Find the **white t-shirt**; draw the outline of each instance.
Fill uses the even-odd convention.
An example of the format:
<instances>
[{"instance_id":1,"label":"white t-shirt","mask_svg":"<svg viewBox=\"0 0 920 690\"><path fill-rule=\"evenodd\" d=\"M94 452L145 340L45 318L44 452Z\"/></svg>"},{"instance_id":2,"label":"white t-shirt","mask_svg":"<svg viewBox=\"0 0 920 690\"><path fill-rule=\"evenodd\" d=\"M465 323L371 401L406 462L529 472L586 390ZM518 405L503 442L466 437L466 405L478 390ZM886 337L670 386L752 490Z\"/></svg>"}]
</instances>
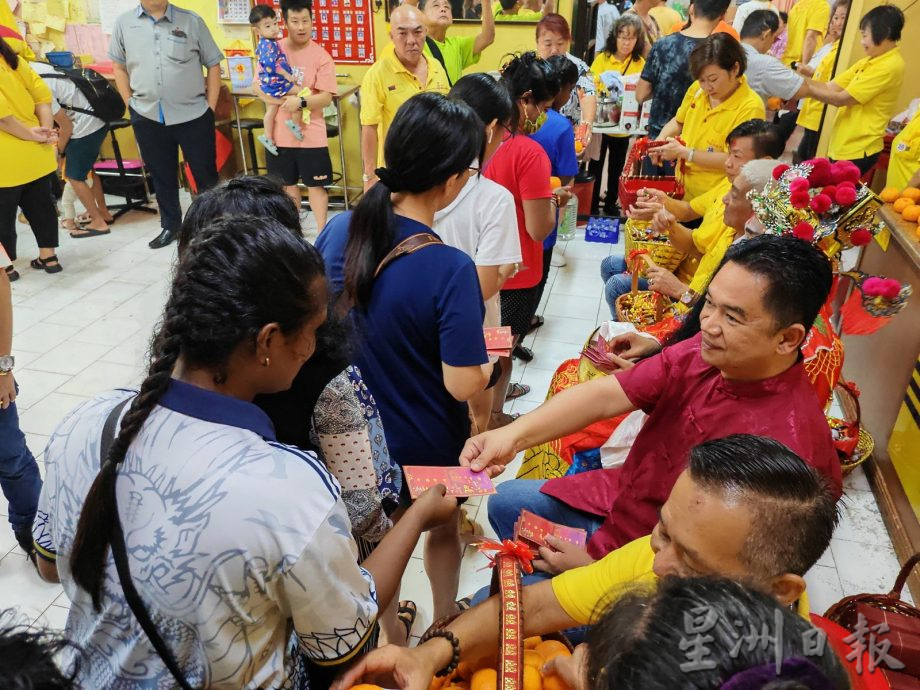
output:
<instances>
[{"instance_id":1,"label":"white t-shirt","mask_svg":"<svg viewBox=\"0 0 920 690\"><path fill-rule=\"evenodd\" d=\"M513 195L506 188L480 175L469 179L455 200L447 207L436 213L433 229L445 243L462 251L472 258L476 266L496 266L522 262L522 257ZM485 302L486 310L484 325L488 327L501 325L499 299L497 295Z\"/></svg>"},{"instance_id":2,"label":"white t-shirt","mask_svg":"<svg viewBox=\"0 0 920 690\"><path fill-rule=\"evenodd\" d=\"M621 16L615 5L605 0L601 0L598 5L597 24L595 43L595 56L603 52L606 42L615 22Z\"/></svg>"},{"instance_id":3,"label":"white t-shirt","mask_svg":"<svg viewBox=\"0 0 920 690\"><path fill-rule=\"evenodd\" d=\"M105 122L99 118L88 114L72 111L64 107L68 105L92 111L89 101L71 80L67 78L49 78L43 80L52 92L52 114L56 114L63 106L68 117L73 123L72 139L79 139L95 132L105 126ZM59 74L51 64L31 61L30 66L41 76L49 74Z\"/></svg>"},{"instance_id":4,"label":"white t-shirt","mask_svg":"<svg viewBox=\"0 0 920 690\"><path fill-rule=\"evenodd\" d=\"M749 15L755 11L760 10L771 10L779 16L779 10L776 9L769 0L749 0L738 7L732 25L735 30L740 34L744 24Z\"/></svg>"},{"instance_id":5,"label":"white t-shirt","mask_svg":"<svg viewBox=\"0 0 920 690\"><path fill-rule=\"evenodd\" d=\"M303 654L320 664L340 662L361 647L372 631L378 610L372 576L357 564L358 556L340 486L314 454L275 442L272 423L260 407L174 380L138 433L118 471L116 490L132 579L154 622L192 687L241 688L300 687L292 680ZM45 454L45 481L32 534L40 554L56 560L61 582L71 603L65 633L80 659L77 684L86 688L172 688L175 683L130 611L110 553L105 568L101 612L94 611L90 595L75 584L69 565L77 523L87 494L100 466L101 431L111 409L136 392L117 389L86 401L63 420L50 439ZM298 655L286 653L291 639L300 642Z\"/></svg>"}]
</instances>

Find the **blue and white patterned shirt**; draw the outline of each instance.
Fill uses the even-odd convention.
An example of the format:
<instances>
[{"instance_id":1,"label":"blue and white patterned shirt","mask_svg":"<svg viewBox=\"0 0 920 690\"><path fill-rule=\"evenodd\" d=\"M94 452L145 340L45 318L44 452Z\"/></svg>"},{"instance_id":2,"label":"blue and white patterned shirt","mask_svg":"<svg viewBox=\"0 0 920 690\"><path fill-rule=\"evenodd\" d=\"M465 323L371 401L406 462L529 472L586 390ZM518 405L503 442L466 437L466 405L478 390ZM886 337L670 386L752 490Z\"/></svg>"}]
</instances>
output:
<instances>
[{"instance_id":1,"label":"blue and white patterned shirt","mask_svg":"<svg viewBox=\"0 0 920 690\"><path fill-rule=\"evenodd\" d=\"M271 421L257 406L174 380L130 447L117 479L118 504L133 580L156 625L193 687L234 688L291 687L292 661L286 651L293 626L303 654L320 664L339 663L356 653L372 631L377 613L376 593L371 575L357 565L357 552L338 484L315 455L275 442ZM45 451L45 481L33 534L42 557L56 558L59 576L71 603L65 634L82 652L77 684L89 688L172 688L176 684L131 613L122 592L111 554L106 567L101 613L94 612L90 595L76 585L68 567L75 531L85 497L99 469L102 428L111 409L136 392L119 390L97 396L78 407L58 426Z\"/></svg>"}]
</instances>

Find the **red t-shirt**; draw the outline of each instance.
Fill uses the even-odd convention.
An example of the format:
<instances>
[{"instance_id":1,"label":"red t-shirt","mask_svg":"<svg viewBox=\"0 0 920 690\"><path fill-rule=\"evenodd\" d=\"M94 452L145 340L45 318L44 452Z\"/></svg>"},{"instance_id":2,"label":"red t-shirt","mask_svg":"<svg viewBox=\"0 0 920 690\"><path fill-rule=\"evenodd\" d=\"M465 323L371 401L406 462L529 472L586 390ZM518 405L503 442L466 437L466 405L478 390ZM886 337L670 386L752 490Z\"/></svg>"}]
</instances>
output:
<instances>
[{"instance_id":1,"label":"red t-shirt","mask_svg":"<svg viewBox=\"0 0 920 690\"><path fill-rule=\"evenodd\" d=\"M821 405L800 361L775 377L757 381L736 381L725 379L719 370L702 361L699 334L616 375L629 400L649 415L622 467L589 472L547 481L542 491L575 508L606 518L603 524L588 542L588 553L596 559L652 531L658 519L658 510L666 501L677 478L687 464L691 449L702 442L735 434L750 434L770 437L788 446L827 478L838 497L842 484L840 464Z\"/></svg>"},{"instance_id":2,"label":"red t-shirt","mask_svg":"<svg viewBox=\"0 0 920 690\"><path fill-rule=\"evenodd\" d=\"M506 138L487 164L483 173L485 177L501 185L510 191L514 198L522 258L521 270L503 285L503 289L521 289L536 286L542 278L543 245L528 234L526 228L523 201L550 198L553 193L550 185L551 163L543 148L536 142L524 135L511 135Z\"/></svg>"}]
</instances>

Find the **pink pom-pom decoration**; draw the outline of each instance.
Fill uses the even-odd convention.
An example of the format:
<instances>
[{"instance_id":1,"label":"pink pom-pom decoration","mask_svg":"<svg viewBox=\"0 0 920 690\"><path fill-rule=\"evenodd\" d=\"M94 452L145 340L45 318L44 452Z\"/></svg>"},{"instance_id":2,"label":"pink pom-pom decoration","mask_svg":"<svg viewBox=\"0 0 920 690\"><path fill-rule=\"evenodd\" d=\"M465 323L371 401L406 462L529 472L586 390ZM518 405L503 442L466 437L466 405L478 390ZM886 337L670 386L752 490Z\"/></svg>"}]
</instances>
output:
<instances>
[{"instance_id":1,"label":"pink pom-pom decoration","mask_svg":"<svg viewBox=\"0 0 920 690\"><path fill-rule=\"evenodd\" d=\"M858 228L850 234L850 241L855 246L863 246L869 243L872 238L872 234L865 228Z\"/></svg>"},{"instance_id":2,"label":"pink pom-pom decoration","mask_svg":"<svg viewBox=\"0 0 920 690\"><path fill-rule=\"evenodd\" d=\"M811 242L814 238L814 227L809 223L805 221L801 221L795 225L792 230L793 235L797 238Z\"/></svg>"},{"instance_id":3,"label":"pink pom-pom decoration","mask_svg":"<svg viewBox=\"0 0 920 690\"><path fill-rule=\"evenodd\" d=\"M772 175L775 180L779 180L783 173L789 170L790 166L785 164L777 165L773 170Z\"/></svg>"},{"instance_id":4,"label":"pink pom-pom decoration","mask_svg":"<svg viewBox=\"0 0 920 690\"><path fill-rule=\"evenodd\" d=\"M793 208L800 209L804 209L808 207L811 199L807 192L793 192L790 196L790 203Z\"/></svg>"},{"instance_id":5,"label":"pink pom-pom decoration","mask_svg":"<svg viewBox=\"0 0 920 690\"><path fill-rule=\"evenodd\" d=\"M854 188L847 186L838 186L835 195L835 201L841 206L851 206L856 200L856 192Z\"/></svg>"},{"instance_id":6,"label":"pink pom-pom decoration","mask_svg":"<svg viewBox=\"0 0 920 690\"><path fill-rule=\"evenodd\" d=\"M855 184L859 181L861 174L858 167L850 161L838 161L832 164L832 170L833 180L839 183L843 181L849 181Z\"/></svg>"},{"instance_id":7,"label":"pink pom-pom decoration","mask_svg":"<svg viewBox=\"0 0 920 690\"><path fill-rule=\"evenodd\" d=\"M818 214L822 214L829 210L832 204L832 198L822 192L811 199L810 206L813 211Z\"/></svg>"},{"instance_id":8,"label":"pink pom-pom decoration","mask_svg":"<svg viewBox=\"0 0 920 690\"><path fill-rule=\"evenodd\" d=\"M897 280L893 279L874 277L874 276L866 279L862 284L862 291L865 295L872 296L880 296L886 299L891 300L895 299L901 291L901 285Z\"/></svg>"},{"instance_id":9,"label":"pink pom-pom decoration","mask_svg":"<svg viewBox=\"0 0 920 690\"><path fill-rule=\"evenodd\" d=\"M789 183L790 192L794 193L801 192L806 192L810 189L809 181L805 178L796 178Z\"/></svg>"},{"instance_id":10,"label":"pink pom-pom decoration","mask_svg":"<svg viewBox=\"0 0 920 690\"><path fill-rule=\"evenodd\" d=\"M831 164L829 160L825 158L818 158L804 161L804 163L812 166L812 170L808 178L812 187L820 187L833 182L834 178Z\"/></svg>"},{"instance_id":11,"label":"pink pom-pom decoration","mask_svg":"<svg viewBox=\"0 0 920 690\"><path fill-rule=\"evenodd\" d=\"M822 193L827 196L833 201L835 197L837 186L833 185L827 185L822 189Z\"/></svg>"}]
</instances>

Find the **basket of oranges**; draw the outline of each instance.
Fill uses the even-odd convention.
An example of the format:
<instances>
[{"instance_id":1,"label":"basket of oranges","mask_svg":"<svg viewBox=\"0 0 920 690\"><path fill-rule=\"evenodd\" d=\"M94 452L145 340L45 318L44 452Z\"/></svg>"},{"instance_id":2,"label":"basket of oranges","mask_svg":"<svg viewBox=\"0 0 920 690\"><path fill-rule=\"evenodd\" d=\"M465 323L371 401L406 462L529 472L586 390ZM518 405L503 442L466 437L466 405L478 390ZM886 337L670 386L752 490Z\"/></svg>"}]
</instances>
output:
<instances>
[{"instance_id":1,"label":"basket of oranges","mask_svg":"<svg viewBox=\"0 0 920 690\"><path fill-rule=\"evenodd\" d=\"M570 690L568 685L555 673L544 674L542 669L549 660L561 655L572 656L572 646L562 634L553 634L540 637L522 638L523 617L520 572L533 572L531 562L536 555L527 545L519 541L506 540L502 543L486 540L479 544L480 551L494 553L489 557L493 568L491 591L501 597L500 618L500 639L502 643L496 653L478 660L462 659L453 672L445 676L432 678L429 690ZM456 615L435 622L432 628L444 628L454 619Z\"/></svg>"}]
</instances>

